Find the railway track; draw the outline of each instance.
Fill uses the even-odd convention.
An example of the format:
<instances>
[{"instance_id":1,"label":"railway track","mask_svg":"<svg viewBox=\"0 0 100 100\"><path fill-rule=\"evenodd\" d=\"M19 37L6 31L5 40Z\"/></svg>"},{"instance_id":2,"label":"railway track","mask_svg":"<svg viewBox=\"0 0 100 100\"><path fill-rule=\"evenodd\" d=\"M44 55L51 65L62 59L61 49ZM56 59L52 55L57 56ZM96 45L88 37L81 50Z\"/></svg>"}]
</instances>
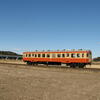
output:
<instances>
[{"instance_id":1,"label":"railway track","mask_svg":"<svg viewBox=\"0 0 100 100\"><path fill-rule=\"evenodd\" d=\"M35 65L35 66L23 64L7 63L0 63L0 65L7 65L5 66L9 65L11 65L7 67L13 67L14 69L14 67L22 69L33 69L34 68L41 69L45 68L45 70L48 69L55 69L55 71L66 71L64 72L69 71L74 71L87 72L93 72L97 73L100 72L100 69L98 68L70 68L66 66L62 66L58 65L56 66L52 65L54 66L49 65L51 66L41 65Z\"/></svg>"}]
</instances>

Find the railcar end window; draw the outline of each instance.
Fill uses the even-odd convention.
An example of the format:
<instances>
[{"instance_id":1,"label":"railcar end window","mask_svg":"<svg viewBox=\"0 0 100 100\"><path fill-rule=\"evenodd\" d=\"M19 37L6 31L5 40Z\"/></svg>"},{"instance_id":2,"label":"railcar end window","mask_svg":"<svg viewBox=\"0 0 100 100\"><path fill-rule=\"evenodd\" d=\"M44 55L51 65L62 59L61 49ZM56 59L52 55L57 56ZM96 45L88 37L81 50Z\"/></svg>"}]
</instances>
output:
<instances>
[{"instance_id":1,"label":"railcar end window","mask_svg":"<svg viewBox=\"0 0 100 100\"><path fill-rule=\"evenodd\" d=\"M89 57L89 54L87 52L87 57Z\"/></svg>"}]
</instances>

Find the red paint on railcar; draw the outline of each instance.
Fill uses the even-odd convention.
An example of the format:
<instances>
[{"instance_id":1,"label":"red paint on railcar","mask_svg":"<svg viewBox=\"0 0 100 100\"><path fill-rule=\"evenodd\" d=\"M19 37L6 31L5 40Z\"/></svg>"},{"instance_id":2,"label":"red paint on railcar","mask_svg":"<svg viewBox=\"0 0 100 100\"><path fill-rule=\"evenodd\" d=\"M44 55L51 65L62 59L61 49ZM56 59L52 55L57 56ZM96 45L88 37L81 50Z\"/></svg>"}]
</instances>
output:
<instances>
[{"instance_id":1,"label":"red paint on railcar","mask_svg":"<svg viewBox=\"0 0 100 100\"><path fill-rule=\"evenodd\" d=\"M31 58L27 57L29 58L23 58L23 61L27 61L36 62L55 62L68 63L90 63L88 58L33 58L29 57Z\"/></svg>"}]
</instances>

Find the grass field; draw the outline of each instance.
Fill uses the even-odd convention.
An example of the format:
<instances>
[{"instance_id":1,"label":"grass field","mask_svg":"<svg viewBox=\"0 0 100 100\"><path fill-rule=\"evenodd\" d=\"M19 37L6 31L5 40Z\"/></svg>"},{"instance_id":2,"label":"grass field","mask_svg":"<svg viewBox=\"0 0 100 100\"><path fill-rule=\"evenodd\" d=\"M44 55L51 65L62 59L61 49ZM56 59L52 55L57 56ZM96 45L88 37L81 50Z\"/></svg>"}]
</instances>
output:
<instances>
[{"instance_id":1,"label":"grass field","mask_svg":"<svg viewBox=\"0 0 100 100\"><path fill-rule=\"evenodd\" d=\"M100 100L100 72L80 71L73 71L75 70L70 71L61 69L59 70L47 68L37 67L32 67L21 65L0 64L0 100Z\"/></svg>"}]
</instances>

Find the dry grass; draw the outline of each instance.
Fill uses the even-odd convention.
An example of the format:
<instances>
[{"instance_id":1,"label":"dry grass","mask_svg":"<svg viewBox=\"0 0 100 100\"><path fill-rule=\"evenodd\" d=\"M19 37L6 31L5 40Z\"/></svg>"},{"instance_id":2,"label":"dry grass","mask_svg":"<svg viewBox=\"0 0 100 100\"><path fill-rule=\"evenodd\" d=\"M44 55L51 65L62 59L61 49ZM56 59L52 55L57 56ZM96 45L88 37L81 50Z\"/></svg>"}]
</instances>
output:
<instances>
[{"instance_id":1,"label":"dry grass","mask_svg":"<svg viewBox=\"0 0 100 100\"><path fill-rule=\"evenodd\" d=\"M8 60L4 59L2 59L1 58L0 63L7 63L20 64L26 64L21 60L10 60L6 59Z\"/></svg>"},{"instance_id":2,"label":"dry grass","mask_svg":"<svg viewBox=\"0 0 100 100\"><path fill-rule=\"evenodd\" d=\"M8 65L0 64L0 100L100 100L100 73L91 72L75 71L63 71L62 69L60 70L50 69L46 68L30 67L27 66L27 69L25 66L13 65Z\"/></svg>"}]
</instances>

